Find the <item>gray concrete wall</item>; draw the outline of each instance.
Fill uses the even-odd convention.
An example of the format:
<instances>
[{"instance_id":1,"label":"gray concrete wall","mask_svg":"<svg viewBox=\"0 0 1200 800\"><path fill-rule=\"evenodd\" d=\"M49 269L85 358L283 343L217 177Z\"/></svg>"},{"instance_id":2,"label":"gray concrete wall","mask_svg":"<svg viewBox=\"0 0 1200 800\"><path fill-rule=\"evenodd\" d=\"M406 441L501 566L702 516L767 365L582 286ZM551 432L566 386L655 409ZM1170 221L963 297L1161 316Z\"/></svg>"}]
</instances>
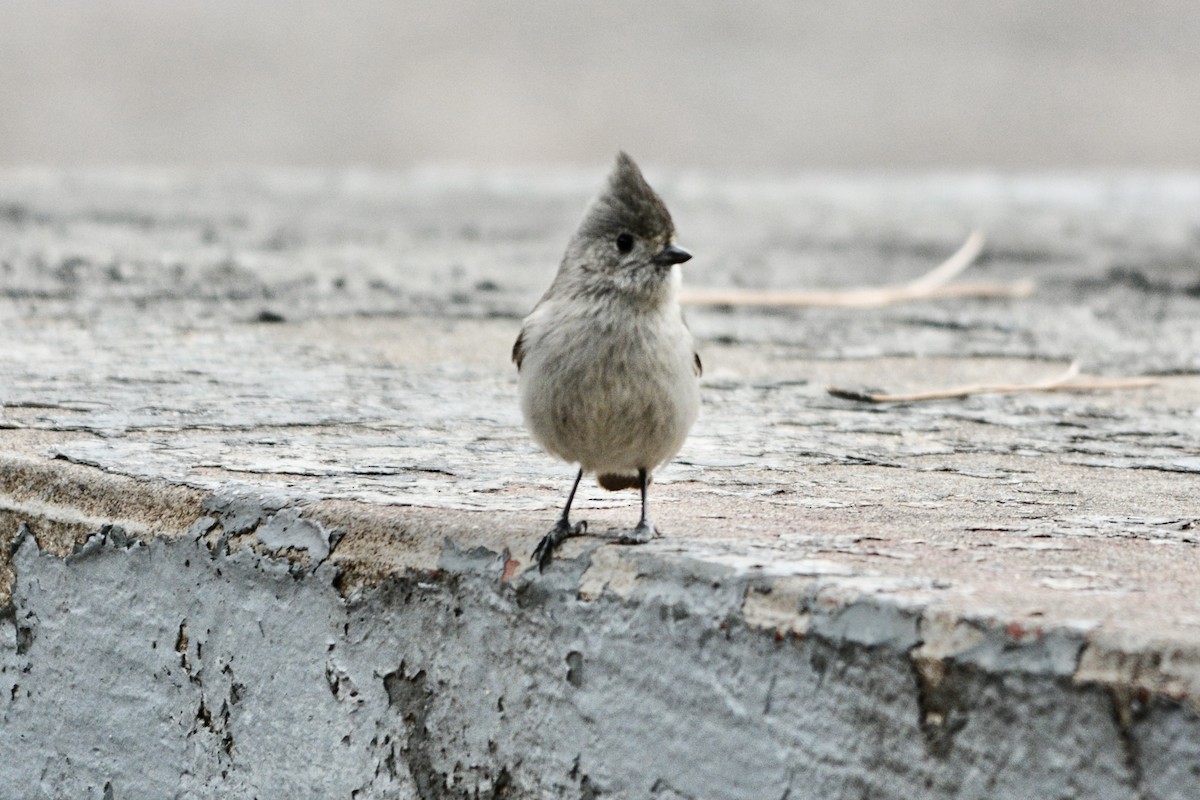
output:
<instances>
[{"instance_id":1,"label":"gray concrete wall","mask_svg":"<svg viewBox=\"0 0 1200 800\"><path fill-rule=\"evenodd\" d=\"M1199 769L1200 621L1197 477L1200 472L1200 295L1196 265L1198 179L1190 175L955 176L722 180L650 169L690 250L689 285L820 288L906 281L932 266L978 224L990 237L974 278L1037 281L1031 298L926 302L868 311L691 309L706 366L703 415L680 458L657 477L652 500L664 538L634 549L603 538L635 521L637 496L582 488L577 507L595 535L569 542L545 575L529 571L528 556L560 506L571 471L538 453L520 427L509 350L520 319L548 278L599 172L226 173L13 171L0 182L0 797L692 798L1193 798ZM1135 391L991 396L881 407L830 397L827 383L900 389L1047 378L1076 356L1092 374L1156 376L1158 384Z\"/></svg>"},{"instance_id":2,"label":"gray concrete wall","mask_svg":"<svg viewBox=\"0 0 1200 800\"><path fill-rule=\"evenodd\" d=\"M322 528L314 522L300 535L291 508L254 516L241 499L209 501L212 514L181 538L131 539L117 527L95 533L67 559L40 551L28 533L16 539L13 620L0 668L4 702L0 763L13 797L464 797L845 798L978 797L1185 798L1195 792L1200 726L1194 712L1157 696L1127 696L1121 687L1073 679L1085 641L1080 632L1058 632L1021 644L984 622L950 635L917 607L828 597L818 577L791 583L786 601L774 603L772 582L732 571L647 557L633 559L650 577L626 593L580 591L597 566L575 561L549 574L504 575L509 553L445 545L437 570L414 570L344 597L336 588L337 570L325 564L312 568L256 552L255 542L312 549ZM806 616L805 630L779 632L754 615L763 601L787 617ZM952 647L953 659L926 658L926 649Z\"/></svg>"}]
</instances>

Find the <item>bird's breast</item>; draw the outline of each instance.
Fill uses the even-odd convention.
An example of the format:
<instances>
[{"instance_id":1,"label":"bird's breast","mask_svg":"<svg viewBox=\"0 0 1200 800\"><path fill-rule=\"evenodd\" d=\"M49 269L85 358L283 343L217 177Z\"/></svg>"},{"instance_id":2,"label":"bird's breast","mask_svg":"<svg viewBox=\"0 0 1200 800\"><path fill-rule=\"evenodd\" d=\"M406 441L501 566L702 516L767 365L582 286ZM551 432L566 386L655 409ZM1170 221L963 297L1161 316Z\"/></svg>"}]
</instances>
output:
<instances>
[{"instance_id":1,"label":"bird's breast","mask_svg":"<svg viewBox=\"0 0 1200 800\"><path fill-rule=\"evenodd\" d=\"M651 469L672 456L682 444L698 413L699 395L691 337L676 307L674 313L627 315L620 321L592 313L544 321L531 337L521 371L522 407L527 424L537 440L550 452L593 469L612 467Z\"/></svg>"}]
</instances>

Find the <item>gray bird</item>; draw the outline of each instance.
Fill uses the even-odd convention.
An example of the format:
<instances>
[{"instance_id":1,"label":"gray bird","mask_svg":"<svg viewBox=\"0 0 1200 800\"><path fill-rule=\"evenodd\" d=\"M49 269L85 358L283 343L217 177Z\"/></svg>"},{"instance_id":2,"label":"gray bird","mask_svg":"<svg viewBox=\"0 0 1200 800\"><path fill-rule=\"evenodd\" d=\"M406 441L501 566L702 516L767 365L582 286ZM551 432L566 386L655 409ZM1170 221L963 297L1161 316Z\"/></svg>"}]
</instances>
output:
<instances>
[{"instance_id":1,"label":"gray bird","mask_svg":"<svg viewBox=\"0 0 1200 800\"><path fill-rule=\"evenodd\" d=\"M543 571L563 539L586 533L586 522L570 523L569 512L583 473L594 473L601 487L613 491L637 487L641 493L641 516L636 528L619 539L626 544L646 543L657 534L648 517L647 493L653 470L677 454L698 414L701 364L678 302L681 264L692 256L673 244L674 228L668 209L629 156L619 152L605 189L590 204L564 255L552 284L525 320L512 352L517 365L523 418L534 439L550 454L580 467L558 522L533 552L533 559Z\"/></svg>"}]
</instances>

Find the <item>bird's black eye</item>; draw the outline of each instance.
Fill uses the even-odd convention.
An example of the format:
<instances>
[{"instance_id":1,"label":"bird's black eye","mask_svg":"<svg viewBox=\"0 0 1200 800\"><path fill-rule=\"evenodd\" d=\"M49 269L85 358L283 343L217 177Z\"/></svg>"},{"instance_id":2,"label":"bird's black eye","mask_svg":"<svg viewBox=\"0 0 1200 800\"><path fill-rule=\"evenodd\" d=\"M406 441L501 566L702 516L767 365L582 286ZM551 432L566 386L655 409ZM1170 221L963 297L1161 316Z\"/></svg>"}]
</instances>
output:
<instances>
[{"instance_id":1,"label":"bird's black eye","mask_svg":"<svg viewBox=\"0 0 1200 800\"><path fill-rule=\"evenodd\" d=\"M623 254L627 254L633 249L634 239L632 235L628 233L621 233L616 240L616 245L619 252Z\"/></svg>"}]
</instances>

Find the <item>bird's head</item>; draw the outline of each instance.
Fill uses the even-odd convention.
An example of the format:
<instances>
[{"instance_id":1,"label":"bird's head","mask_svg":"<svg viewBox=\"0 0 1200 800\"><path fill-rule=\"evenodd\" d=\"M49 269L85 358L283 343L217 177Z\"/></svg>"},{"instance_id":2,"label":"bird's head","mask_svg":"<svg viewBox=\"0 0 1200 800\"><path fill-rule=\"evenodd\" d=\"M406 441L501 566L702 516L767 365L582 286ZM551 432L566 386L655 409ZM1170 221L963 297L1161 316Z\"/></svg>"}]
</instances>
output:
<instances>
[{"instance_id":1,"label":"bird's head","mask_svg":"<svg viewBox=\"0 0 1200 800\"><path fill-rule=\"evenodd\" d=\"M673 267L690 259L691 254L674 244L674 227L671 216L663 201L647 182L633 159L622 151L617 157L604 189L590 204L578 229L568 247L566 261L619 289L637 293L656 292L657 288L669 282L675 271Z\"/></svg>"}]
</instances>

